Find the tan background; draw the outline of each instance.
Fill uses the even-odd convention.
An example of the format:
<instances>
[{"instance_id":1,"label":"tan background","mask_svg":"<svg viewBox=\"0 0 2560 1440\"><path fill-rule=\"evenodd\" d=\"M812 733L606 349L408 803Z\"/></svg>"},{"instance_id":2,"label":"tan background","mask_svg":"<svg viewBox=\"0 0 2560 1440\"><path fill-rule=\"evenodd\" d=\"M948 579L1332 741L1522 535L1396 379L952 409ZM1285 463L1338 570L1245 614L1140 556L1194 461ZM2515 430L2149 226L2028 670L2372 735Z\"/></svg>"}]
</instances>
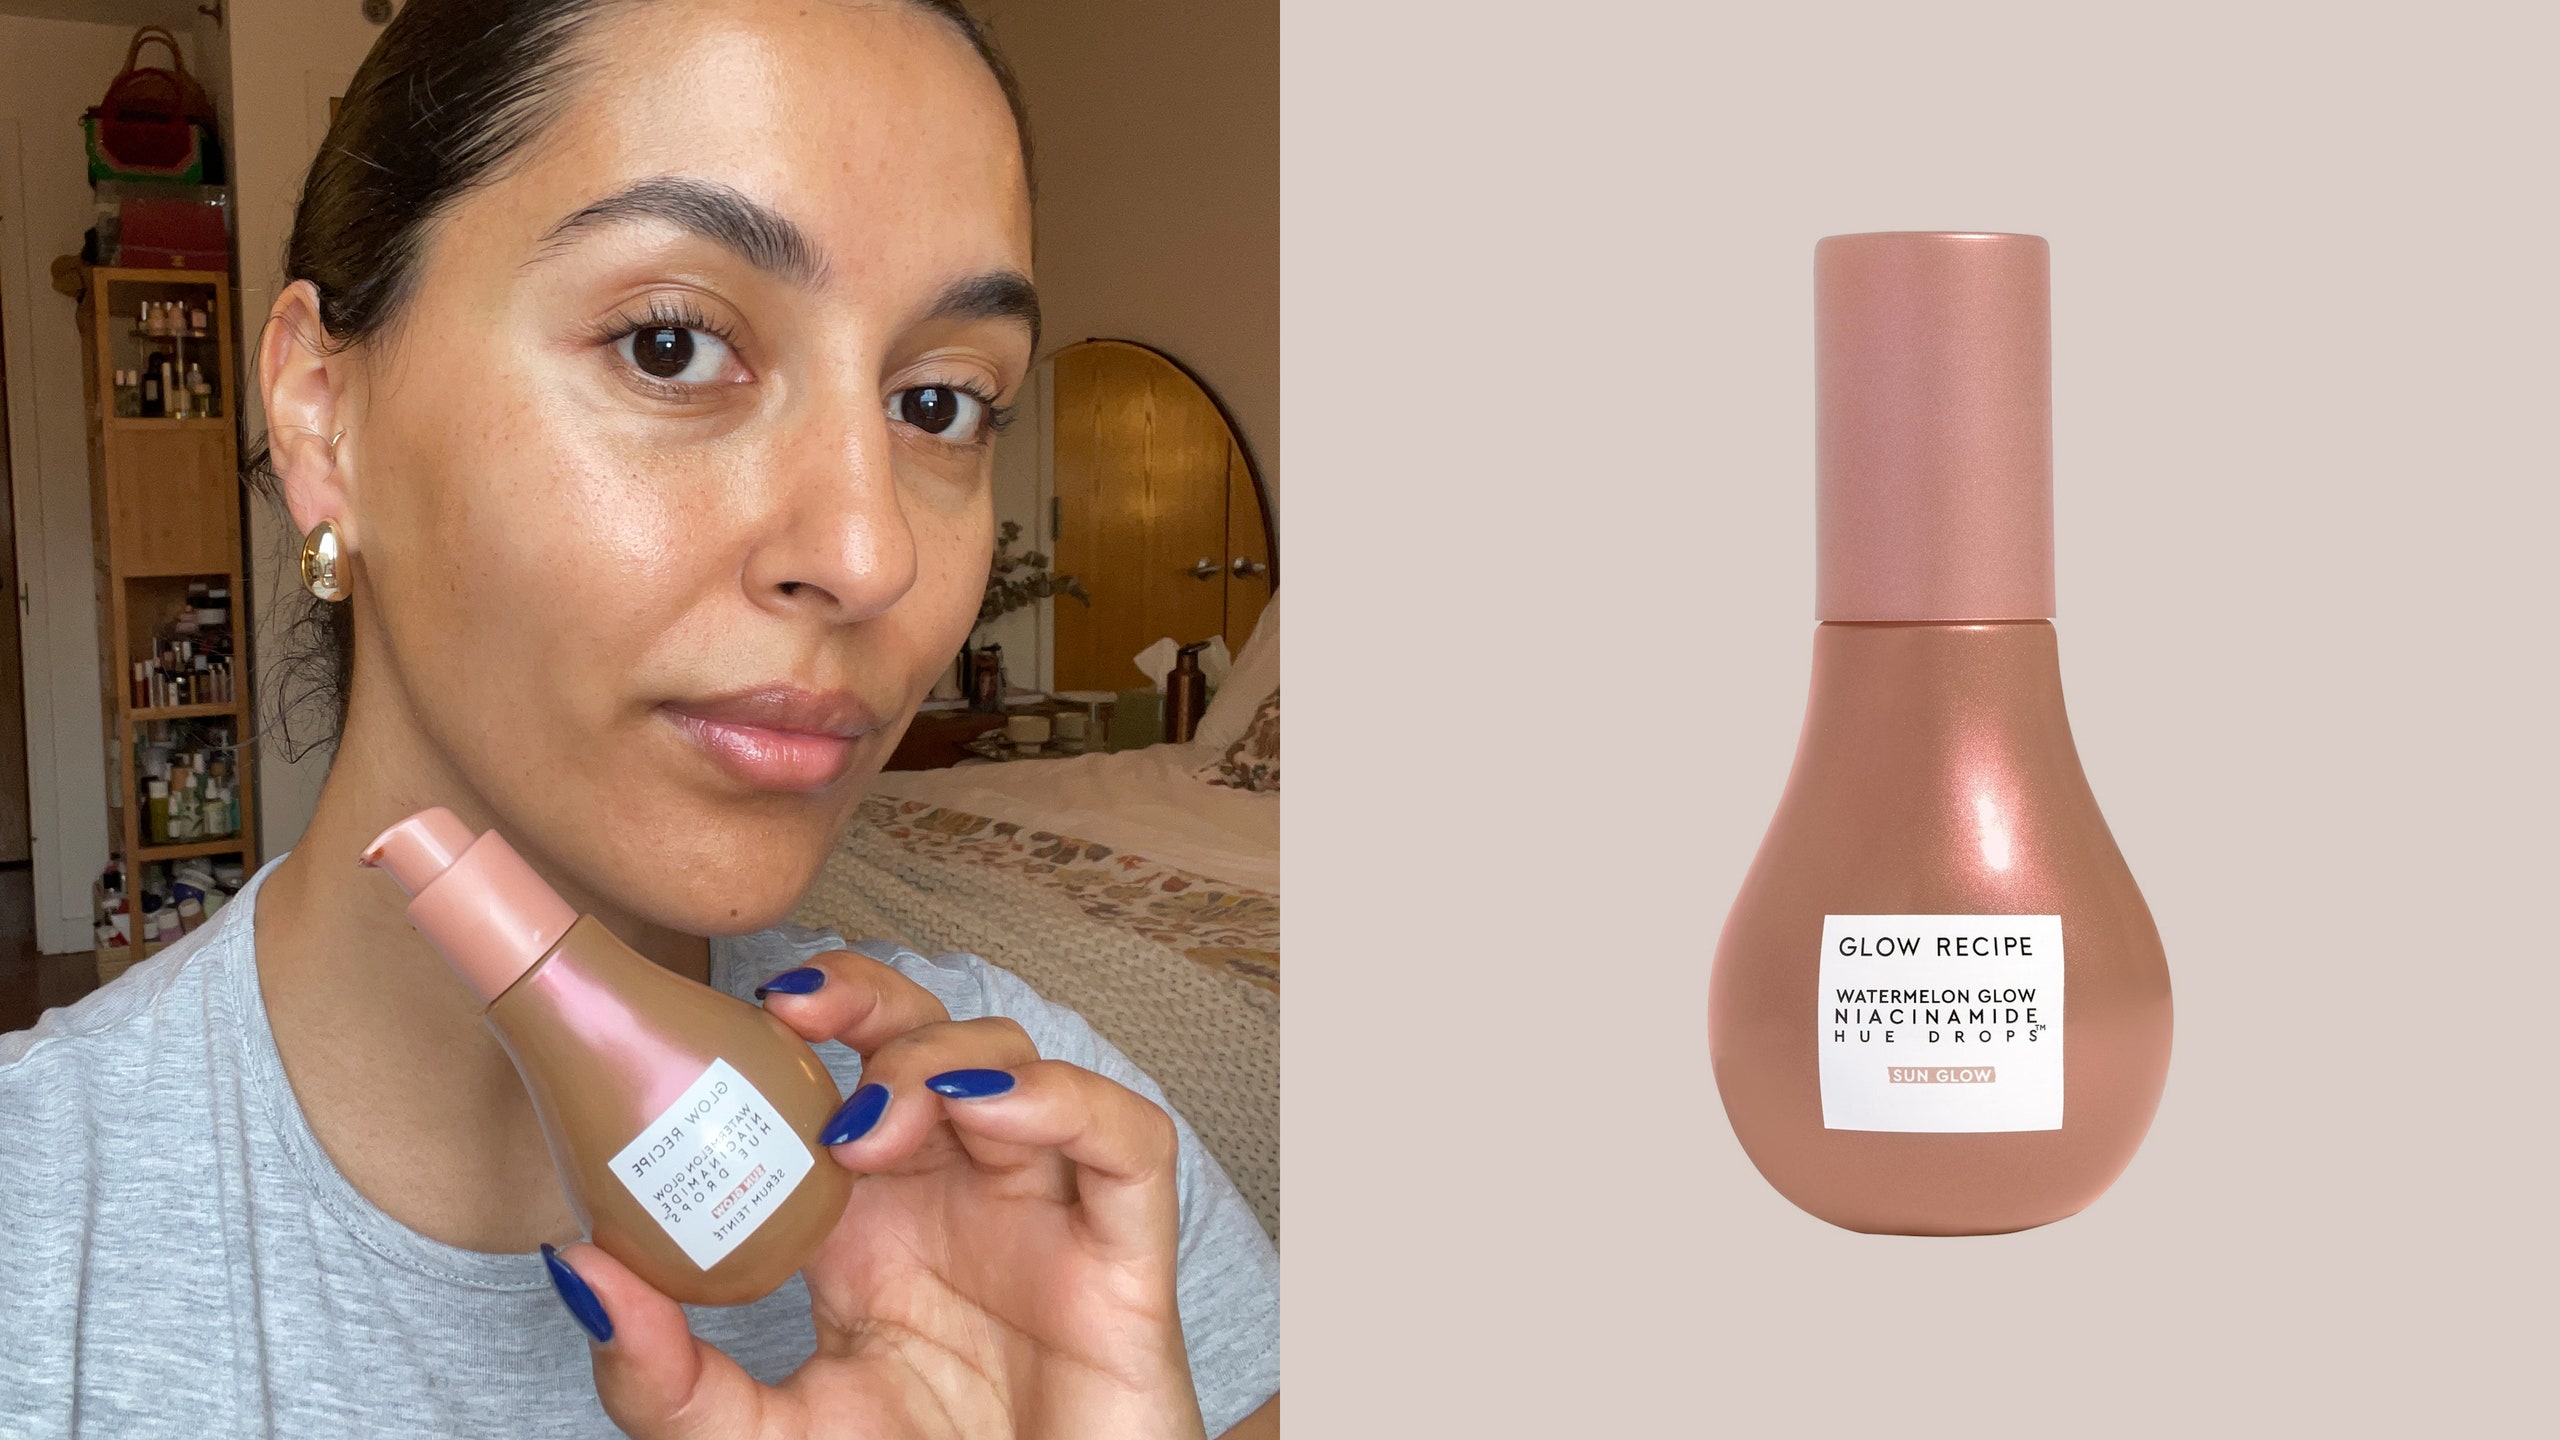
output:
<instances>
[{"instance_id":1,"label":"tan background","mask_svg":"<svg viewBox=\"0 0 2560 1440\"><path fill-rule=\"evenodd\" d=\"M1288 1148L1290 1413L1311 1435L1721 1435L2516 1434L2547 1424L2555 1055L2552 793L2555 282L2553 19L2524 7L2036 6L1487 7L1460 26L1424 5L1292 0L1284 23L1286 427L1298 477L1283 541L1300 576L1293 630ZM1881 228L2026 229L2054 245L2060 611L2065 681L2087 770L2167 939L2180 1005L2177 1060L2152 1140L2114 1191L2077 1219L2016 1237L1963 1241L1857 1237L1800 1215L1757 1178L1723 1122L1704 1053L1705 980L1718 926L1782 786L1805 696L1811 623L1811 246L1823 234Z\"/></svg>"}]
</instances>

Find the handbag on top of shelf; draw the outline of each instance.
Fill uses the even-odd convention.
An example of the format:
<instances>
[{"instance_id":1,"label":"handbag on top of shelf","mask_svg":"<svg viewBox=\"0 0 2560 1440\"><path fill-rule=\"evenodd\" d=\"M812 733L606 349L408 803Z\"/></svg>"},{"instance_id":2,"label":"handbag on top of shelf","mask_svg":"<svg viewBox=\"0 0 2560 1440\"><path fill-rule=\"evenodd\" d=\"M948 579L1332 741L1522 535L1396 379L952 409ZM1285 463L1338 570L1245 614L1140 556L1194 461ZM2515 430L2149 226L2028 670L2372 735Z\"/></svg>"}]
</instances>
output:
<instances>
[{"instance_id":1,"label":"handbag on top of shelf","mask_svg":"<svg viewBox=\"0 0 2560 1440\"><path fill-rule=\"evenodd\" d=\"M143 26L134 34L123 68L111 82L101 102L82 116L90 180L136 180L218 185L226 181L216 109L208 94L188 71L173 34L163 26ZM141 65L141 50L155 41L168 51L169 68Z\"/></svg>"}]
</instances>

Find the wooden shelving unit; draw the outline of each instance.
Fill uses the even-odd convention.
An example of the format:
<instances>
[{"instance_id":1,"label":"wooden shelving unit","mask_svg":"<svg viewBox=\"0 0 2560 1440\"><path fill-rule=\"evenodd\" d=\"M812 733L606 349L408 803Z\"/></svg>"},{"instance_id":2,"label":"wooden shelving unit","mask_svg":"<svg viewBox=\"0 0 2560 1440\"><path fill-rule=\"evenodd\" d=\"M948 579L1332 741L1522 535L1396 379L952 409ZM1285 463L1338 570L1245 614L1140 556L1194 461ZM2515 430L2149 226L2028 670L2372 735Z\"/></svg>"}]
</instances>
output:
<instances>
[{"instance_id":1,"label":"wooden shelving unit","mask_svg":"<svg viewBox=\"0 0 2560 1440\"><path fill-rule=\"evenodd\" d=\"M248 744L251 694L236 427L239 381L230 281L224 272L86 267L78 300L87 402L103 727L112 752L108 794L111 846L126 864L128 886L139 886L144 864L187 858L238 856L246 872L258 866L254 745ZM153 845L138 777L138 747L146 725L193 721L214 729L225 719L240 816L239 831L227 837ZM229 701L138 707L130 683L132 664L151 657L155 637L185 606L191 581L226 587L234 672ZM159 342L135 334L135 317L144 301L204 303L210 334L184 343L214 389L215 415L139 418L116 415L115 371L138 367L143 353Z\"/></svg>"}]
</instances>

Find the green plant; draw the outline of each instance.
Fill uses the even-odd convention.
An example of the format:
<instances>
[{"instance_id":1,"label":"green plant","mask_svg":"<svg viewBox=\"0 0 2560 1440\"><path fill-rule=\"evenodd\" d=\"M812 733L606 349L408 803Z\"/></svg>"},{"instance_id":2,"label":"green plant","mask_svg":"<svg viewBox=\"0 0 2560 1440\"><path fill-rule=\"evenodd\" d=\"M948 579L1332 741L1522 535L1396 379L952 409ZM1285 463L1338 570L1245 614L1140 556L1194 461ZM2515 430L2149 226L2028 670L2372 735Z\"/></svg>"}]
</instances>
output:
<instances>
[{"instance_id":1,"label":"green plant","mask_svg":"<svg viewBox=\"0 0 2560 1440\"><path fill-rule=\"evenodd\" d=\"M1001 525L977 622L979 626L1047 598L1065 595L1090 605L1091 597L1077 576L1052 574L1049 555L1035 550L1014 554L1012 547L1020 539L1021 526L1009 519Z\"/></svg>"}]
</instances>

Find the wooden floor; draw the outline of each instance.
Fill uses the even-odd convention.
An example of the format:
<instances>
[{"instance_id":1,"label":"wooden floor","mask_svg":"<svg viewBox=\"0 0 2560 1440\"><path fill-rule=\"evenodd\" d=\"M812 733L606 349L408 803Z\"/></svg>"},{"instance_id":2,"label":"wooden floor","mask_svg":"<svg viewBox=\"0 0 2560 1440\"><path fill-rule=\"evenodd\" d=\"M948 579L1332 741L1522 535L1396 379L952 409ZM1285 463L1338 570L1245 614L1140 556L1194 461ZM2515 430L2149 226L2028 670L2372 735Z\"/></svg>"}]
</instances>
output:
<instances>
[{"instance_id":1,"label":"wooden floor","mask_svg":"<svg viewBox=\"0 0 2560 1440\"><path fill-rule=\"evenodd\" d=\"M94 956L86 951L48 957L38 953L33 932L32 873L25 863L0 866L0 1034L32 1026L45 1009L71 1004L97 987Z\"/></svg>"}]
</instances>

